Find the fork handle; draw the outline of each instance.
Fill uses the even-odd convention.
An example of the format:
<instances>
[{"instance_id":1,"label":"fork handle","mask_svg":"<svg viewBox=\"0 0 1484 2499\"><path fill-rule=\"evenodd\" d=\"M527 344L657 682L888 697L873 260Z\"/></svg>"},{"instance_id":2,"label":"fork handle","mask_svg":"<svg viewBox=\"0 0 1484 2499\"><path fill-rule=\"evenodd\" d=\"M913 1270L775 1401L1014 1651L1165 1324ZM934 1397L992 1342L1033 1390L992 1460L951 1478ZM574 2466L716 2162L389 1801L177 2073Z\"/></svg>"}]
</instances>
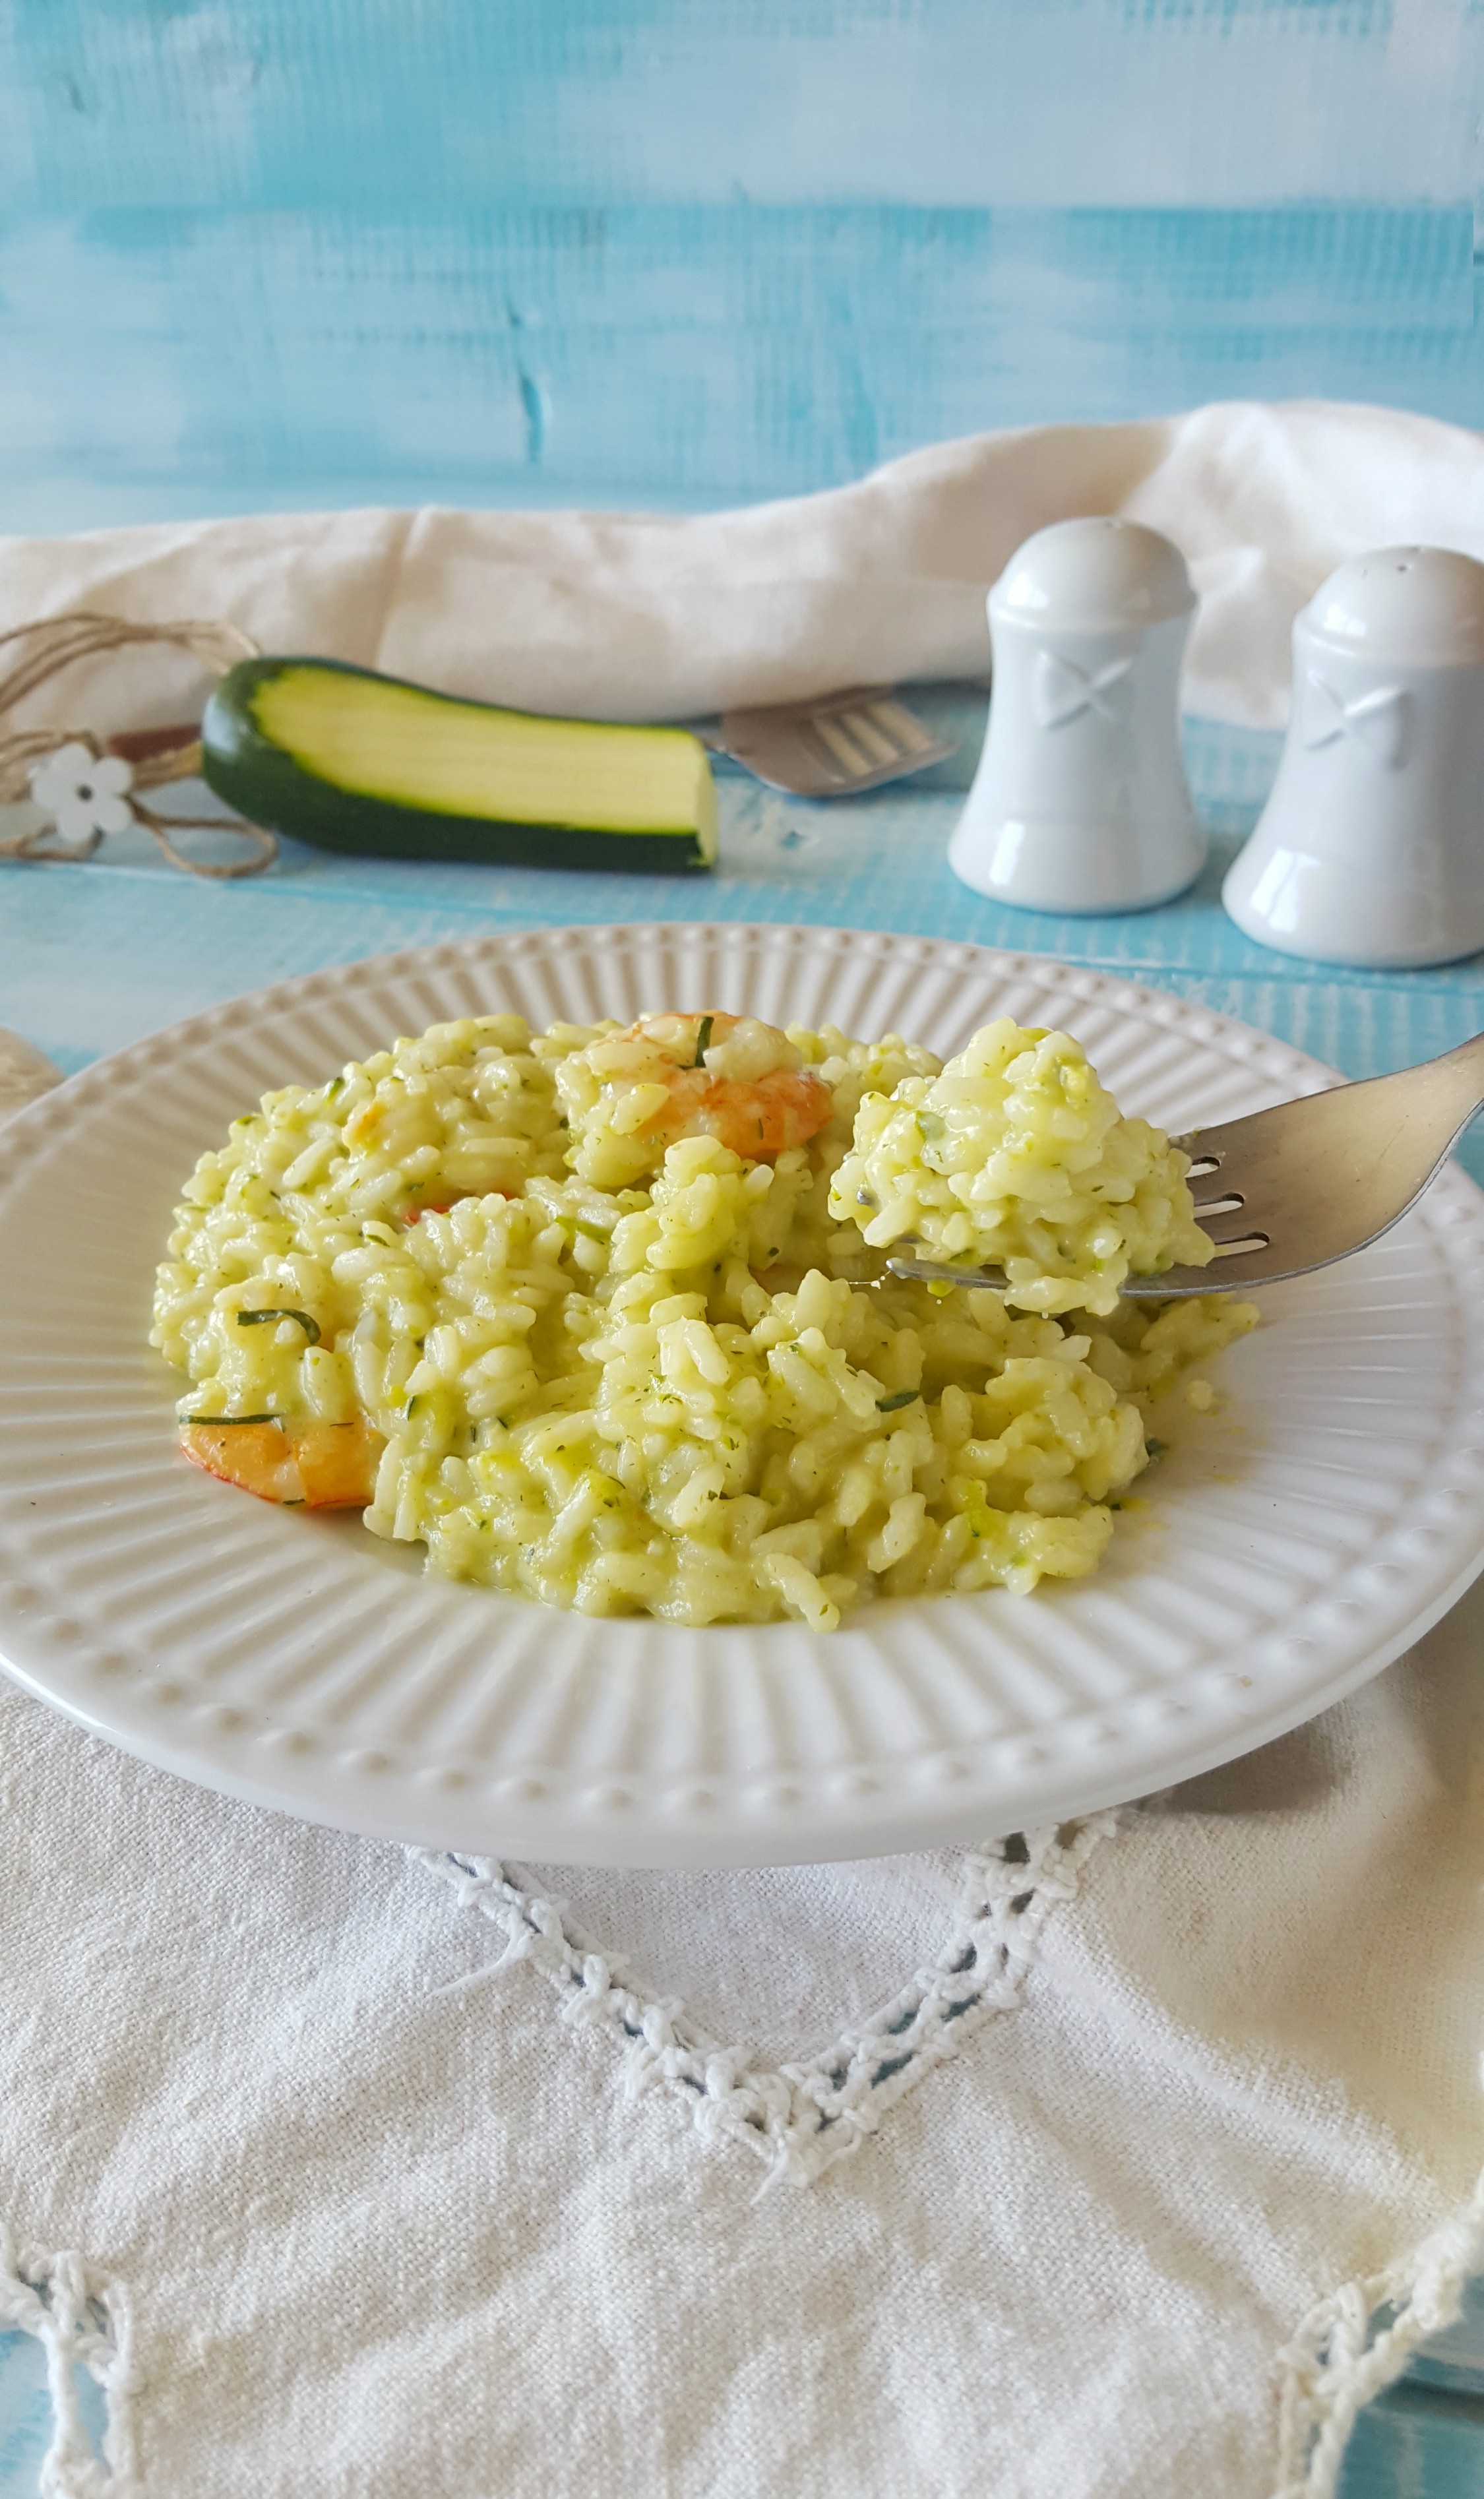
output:
<instances>
[{"instance_id":1,"label":"fork handle","mask_svg":"<svg viewBox=\"0 0 1484 2499\"><path fill-rule=\"evenodd\" d=\"M1441 1162L1484 1104L1484 1033L1477 1034L1436 1058L1339 1088L1355 1097L1369 1119L1392 1107L1414 1138L1425 1132L1432 1141L1437 1164Z\"/></svg>"},{"instance_id":2,"label":"fork handle","mask_svg":"<svg viewBox=\"0 0 1484 2499\"><path fill-rule=\"evenodd\" d=\"M1455 1138L1484 1104L1484 1033L1479 1033L1434 1060L1399 1073L1414 1080L1416 1092L1435 1106L1439 1120L1446 1112L1456 1120Z\"/></svg>"},{"instance_id":3,"label":"fork handle","mask_svg":"<svg viewBox=\"0 0 1484 2499\"><path fill-rule=\"evenodd\" d=\"M1409 1127L1427 1126L1438 1139L1436 1151L1440 1160L1484 1104L1484 1035L1483 1031L1435 1058L1384 1074L1327 1088L1330 1095L1340 1091L1364 1104L1368 1116L1390 1096L1405 1106ZM1268 1121L1273 1113L1260 1113L1215 1128L1196 1129L1172 1141L1199 1158L1205 1140L1241 1131L1256 1120ZM1298 1097L1315 1102L1325 1095Z\"/></svg>"},{"instance_id":4,"label":"fork handle","mask_svg":"<svg viewBox=\"0 0 1484 2499\"><path fill-rule=\"evenodd\" d=\"M1247 1289L1309 1272L1369 1246L1386 1232L1417 1202L1484 1103L1484 1034L1478 1034L1436 1058L1381 1076L1335 1087L1195 1133L1179 1142L1198 1159L1209 1156L1216 1189L1235 1192L1235 1201L1210 1201L1209 1230L1218 1246L1251 1235L1261 1247L1230 1250L1216 1268L1176 1268L1149 1282L1149 1295Z\"/></svg>"}]
</instances>

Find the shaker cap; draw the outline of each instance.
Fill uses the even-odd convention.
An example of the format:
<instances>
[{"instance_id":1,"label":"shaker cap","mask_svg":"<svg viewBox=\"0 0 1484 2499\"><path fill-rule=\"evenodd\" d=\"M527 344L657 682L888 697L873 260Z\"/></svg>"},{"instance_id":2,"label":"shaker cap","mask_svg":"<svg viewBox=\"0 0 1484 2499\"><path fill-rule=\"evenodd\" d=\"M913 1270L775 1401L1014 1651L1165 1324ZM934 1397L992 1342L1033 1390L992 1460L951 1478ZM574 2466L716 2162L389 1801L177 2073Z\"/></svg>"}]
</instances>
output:
<instances>
[{"instance_id":1,"label":"shaker cap","mask_svg":"<svg viewBox=\"0 0 1484 2499\"><path fill-rule=\"evenodd\" d=\"M1426 546L1399 546L1375 550L1349 559L1331 575L1302 612L1301 620L1311 634L1331 648L1390 665L1425 666L1484 663L1484 564L1461 552Z\"/></svg>"},{"instance_id":2,"label":"shaker cap","mask_svg":"<svg viewBox=\"0 0 1484 2499\"><path fill-rule=\"evenodd\" d=\"M1127 630L1188 614L1196 602L1183 556L1168 538L1142 524L1112 516L1084 516L1054 524L1030 536L1013 556L989 595L991 616L1008 622L1088 631Z\"/></svg>"}]
</instances>

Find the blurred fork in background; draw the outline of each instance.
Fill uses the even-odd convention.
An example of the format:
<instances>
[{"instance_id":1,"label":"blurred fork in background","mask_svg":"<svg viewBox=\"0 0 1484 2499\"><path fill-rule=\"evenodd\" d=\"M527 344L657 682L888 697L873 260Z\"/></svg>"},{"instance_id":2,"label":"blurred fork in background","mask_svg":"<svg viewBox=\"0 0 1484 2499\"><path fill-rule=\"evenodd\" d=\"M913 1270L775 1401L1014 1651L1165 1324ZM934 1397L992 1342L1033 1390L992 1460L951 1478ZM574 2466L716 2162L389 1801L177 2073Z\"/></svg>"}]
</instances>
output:
<instances>
[{"instance_id":1,"label":"blurred fork in background","mask_svg":"<svg viewBox=\"0 0 1484 2499\"><path fill-rule=\"evenodd\" d=\"M791 795L814 798L852 795L928 767L955 752L956 742L936 735L888 689L854 689L790 705L732 710L696 731L712 750L726 754L766 785Z\"/></svg>"}]
</instances>

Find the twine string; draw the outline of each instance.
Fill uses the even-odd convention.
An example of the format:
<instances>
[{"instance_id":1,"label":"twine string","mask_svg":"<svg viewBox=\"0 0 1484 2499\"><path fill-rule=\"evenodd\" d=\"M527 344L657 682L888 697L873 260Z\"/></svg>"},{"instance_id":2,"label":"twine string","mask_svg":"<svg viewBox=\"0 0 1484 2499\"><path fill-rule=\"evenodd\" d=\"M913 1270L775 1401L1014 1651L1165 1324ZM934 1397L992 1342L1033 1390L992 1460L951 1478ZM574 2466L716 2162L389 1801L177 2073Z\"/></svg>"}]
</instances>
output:
<instances>
[{"instance_id":1,"label":"twine string","mask_svg":"<svg viewBox=\"0 0 1484 2499\"><path fill-rule=\"evenodd\" d=\"M240 818L163 815L145 803L140 793L201 775L202 746L194 728L182 730L178 738L99 739L90 730L81 729L0 730L0 807L25 799L34 764L68 743L82 744L96 760L111 753L128 757L133 777L127 799L134 817L150 832L167 860L186 872L210 879L232 879L261 872L278 854L275 834ZM218 674L259 651L247 634L224 622L192 618L146 625L84 609L0 633L0 720L67 666L115 651L156 643L182 650ZM0 857L59 860L86 860L96 852L105 836L97 827L81 842L65 843L45 827L0 840ZM177 847L173 835L183 829L209 829L247 841L252 855L238 861L216 862L193 860Z\"/></svg>"}]
</instances>

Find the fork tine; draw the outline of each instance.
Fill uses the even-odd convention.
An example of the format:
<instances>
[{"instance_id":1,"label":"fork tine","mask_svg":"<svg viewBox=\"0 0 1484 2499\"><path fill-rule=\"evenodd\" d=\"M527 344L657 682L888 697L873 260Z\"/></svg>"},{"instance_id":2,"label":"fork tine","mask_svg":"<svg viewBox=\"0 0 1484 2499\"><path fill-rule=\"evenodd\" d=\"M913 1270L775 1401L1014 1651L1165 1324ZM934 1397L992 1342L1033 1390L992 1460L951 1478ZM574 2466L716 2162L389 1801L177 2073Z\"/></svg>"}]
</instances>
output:
<instances>
[{"instance_id":1,"label":"fork tine","mask_svg":"<svg viewBox=\"0 0 1484 2499\"><path fill-rule=\"evenodd\" d=\"M815 739L823 743L837 761L853 778L873 769L878 759L853 739L841 716L823 715L810 724Z\"/></svg>"},{"instance_id":2,"label":"fork tine","mask_svg":"<svg viewBox=\"0 0 1484 2499\"><path fill-rule=\"evenodd\" d=\"M811 727L799 726L796 741L806 757L811 758L834 794L850 791L857 777L856 772L841 761L823 737Z\"/></svg>"},{"instance_id":3,"label":"fork tine","mask_svg":"<svg viewBox=\"0 0 1484 2499\"><path fill-rule=\"evenodd\" d=\"M1198 1211L1201 1227L1218 1247L1240 1241L1252 1241L1254 1246L1267 1246L1270 1235L1260 1217L1255 1216L1251 1207L1239 1201L1235 1208L1219 1213L1209 1218Z\"/></svg>"},{"instance_id":4,"label":"fork tine","mask_svg":"<svg viewBox=\"0 0 1484 2499\"><path fill-rule=\"evenodd\" d=\"M858 688L798 704L729 711L706 734L707 745L731 756L767 785L808 798L846 796L922 769L954 753L954 742L936 735L884 689Z\"/></svg>"},{"instance_id":5,"label":"fork tine","mask_svg":"<svg viewBox=\"0 0 1484 2499\"><path fill-rule=\"evenodd\" d=\"M872 711L855 708L838 717L838 724L878 763L890 763L899 760L902 750L876 723Z\"/></svg>"},{"instance_id":6,"label":"fork tine","mask_svg":"<svg viewBox=\"0 0 1484 2499\"><path fill-rule=\"evenodd\" d=\"M915 753L937 743L925 727L906 706L888 698L874 702L869 708L869 715L891 743L896 754Z\"/></svg>"}]
</instances>

